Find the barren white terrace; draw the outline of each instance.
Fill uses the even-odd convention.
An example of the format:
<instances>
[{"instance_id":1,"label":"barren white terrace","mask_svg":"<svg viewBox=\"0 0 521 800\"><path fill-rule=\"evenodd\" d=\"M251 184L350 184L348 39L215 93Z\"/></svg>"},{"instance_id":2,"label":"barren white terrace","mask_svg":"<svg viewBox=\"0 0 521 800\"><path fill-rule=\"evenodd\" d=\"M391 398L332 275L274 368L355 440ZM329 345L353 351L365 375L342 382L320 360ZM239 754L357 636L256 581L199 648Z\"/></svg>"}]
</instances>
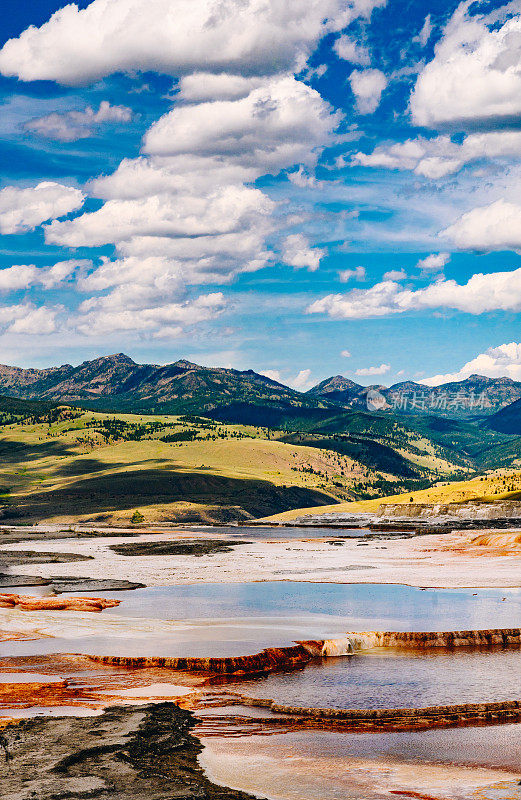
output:
<instances>
[{"instance_id":1,"label":"barren white terrace","mask_svg":"<svg viewBox=\"0 0 521 800\"><path fill-rule=\"evenodd\" d=\"M266 541L233 546L233 551L200 557L191 555L147 556L119 555L110 550L110 545L132 541L170 541L191 535L186 530L176 533L146 535L134 538L116 537L80 540L51 540L3 545L0 550L25 550L74 553L94 557L91 561L60 564L31 564L12 567L12 573L49 576L86 576L103 579L127 579L151 586L179 585L197 583L237 583L274 580L303 581L322 583L362 583L403 584L436 588L484 587L518 587L521 564L521 547L501 551L469 545L470 532L422 536L406 539L369 540L345 539L341 545L334 546L323 540ZM322 529L318 535L322 536L327 532Z\"/></svg>"}]
</instances>

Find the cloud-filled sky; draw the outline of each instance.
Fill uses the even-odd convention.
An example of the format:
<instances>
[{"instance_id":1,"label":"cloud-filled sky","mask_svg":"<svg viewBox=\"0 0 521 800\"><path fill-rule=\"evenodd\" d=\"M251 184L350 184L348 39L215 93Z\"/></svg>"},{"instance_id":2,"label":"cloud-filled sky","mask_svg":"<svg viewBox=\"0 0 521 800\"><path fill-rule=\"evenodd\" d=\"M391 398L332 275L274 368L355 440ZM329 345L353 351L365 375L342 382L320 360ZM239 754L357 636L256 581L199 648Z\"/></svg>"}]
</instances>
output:
<instances>
[{"instance_id":1,"label":"cloud-filled sky","mask_svg":"<svg viewBox=\"0 0 521 800\"><path fill-rule=\"evenodd\" d=\"M164 363L183 357L206 364L256 369L302 389L338 372L365 383L411 379L434 383L477 373L521 379L521 2L430 0L92 0L64 6L59 0L29 0L11 6L0 27L0 362L41 367L124 350L137 360Z\"/></svg>"}]
</instances>

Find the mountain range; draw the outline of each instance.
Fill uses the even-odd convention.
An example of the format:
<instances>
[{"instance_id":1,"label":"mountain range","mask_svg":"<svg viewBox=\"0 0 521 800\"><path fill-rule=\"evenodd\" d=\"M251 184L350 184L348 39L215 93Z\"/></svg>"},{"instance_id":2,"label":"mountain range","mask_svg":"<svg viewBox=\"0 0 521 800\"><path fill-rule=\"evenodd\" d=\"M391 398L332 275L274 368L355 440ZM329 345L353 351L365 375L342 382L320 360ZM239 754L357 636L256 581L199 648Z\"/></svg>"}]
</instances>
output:
<instances>
[{"instance_id":1,"label":"mountain range","mask_svg":"<svg viewBox=\"0 0 521 800\"><path fill-rule=\"evenodd\" d=\"M308 394L336 403L348 408L367 408L367 396L371 392L380 394L386 401L381 410L390 409L412 413L421 413L479 415L491 415L507 405L521 398L521 383L507 377L491 378L474 374L464 380L455 382L449 382L432 387L410 381L393 384L390 388L382 385L363 386L343 376L339 375L326 379L309 390Z\"/></svg>"},{"instance_id":2,"label":"mountain range","mask_svg":"<svg viewBox=\"0 0 521 800\"><path fill-rule=\"evenodd\" d=\"M204 367L183 359L167 365L138 364L125 354L119 353L84 362L78 366L68 364L39 370L0 365L0 393L12 397L78 404L98 410L158 413L193 413L208 414L222 420L278 426L286 415L317 421L341 411L367 411L369 394L369 410L466 418L478 417L487 418L486 426L507 433L521 433L521 403L509 412L502 410L521 399L521 383L506 377L495 378L473 375L464 380L431 387L410 381L398 383L388 387L382 385L364 386L341 375L330 377L303 393L251 370L241 371L235 369ZM497 424L495 428L494 414L501 411Z\"/></svg>"},{"instance_id":3,"label":"mountain range","mask_svg":"<svg viewBox=\"0 0 521 800\"><path fill-rule=\"evenodd\" d=\"M47 409L53 404L68 404L111 413L199 415L221 422L269 428L285 443L330 451L353 459L377 476L384 491L389 476L394 476L405 491L446 475L521 465L521 403L521 384L508 378L490 378L474 375L463 381L432 388L412 382L364 387L343 376L333 376L304 393L253 371L201 366L183 359L167 365L138 364L125 354L119 353L94 359L75 366L68 364L39 370L0 365L0 410L7 421L18 412L12 403L44 403ZM481 399L477 408L471 404ZM396 395L403 399L396 404Z\"/></svg>"},{"instance_id":4,"label":"mountain range","mask_svg":"<svg viewBox=\"0 0 521 800\"><path fill-rule=\"evenodd\" d=\"M298 392L251 370L239 371L231 369L203 367L182 359L170 365L138 364L122 352L84 362L76 367L69 364L40 370L20 368L0 365L0 393L26 399L41 399L66 403L75 403L102 410L172 413L203 413L233 403L275 402L304 409L325 408L328 403Z\"/></svg>"}]
</instances>

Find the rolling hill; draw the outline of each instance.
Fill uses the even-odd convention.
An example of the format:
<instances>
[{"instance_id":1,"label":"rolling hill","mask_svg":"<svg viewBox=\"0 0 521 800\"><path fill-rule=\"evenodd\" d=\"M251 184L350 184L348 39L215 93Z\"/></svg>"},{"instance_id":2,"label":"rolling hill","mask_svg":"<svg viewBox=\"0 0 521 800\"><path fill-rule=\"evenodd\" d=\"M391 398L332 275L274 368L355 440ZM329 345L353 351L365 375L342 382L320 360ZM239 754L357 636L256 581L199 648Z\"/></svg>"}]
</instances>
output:
<instances>
[{"instance_id":1,"label":"rolling hill","mask_svg":"<svg viewBox=\"0 0 521 800\"><path fill-rule=\"evenodd\" d=\"M306 488L331 493L340 500L381 496L399 491L414 491L441 480L462 478L485 469L521 465L520 428L485 426L484 419L521 391L521 385L509 379L490 379L477 376L432 390L435 395L475 396L486 391L489 405L476 415L444 408L404 414L409 409L383 409L382 413L368 412L364 398L368 389L340 375L326 381L304 394L251 370L204 367L182 359L169 365L138 364L122 353L83 362L78 366L66 365L39 370L0 366L0 392L11 397L0 397L0 423L5 431L9 423L41 423L50 426L58 416L71 419L83 409L107 415L96 436L105 442L132 441L139 448L148 448L147 439L159 437L161 415L174 415L184 419L182 429L167 430L162 440L172 446L191 441L198 424L206 430L220 430L232 425L258 431L253 437L305 449L310 463L300 465L301 475L314 476ZM390 401L394 392L431 391L411 381L389 387L375 386ZM205 464L218 451L209 433L204 441L197 435L200 463ZM22 446L15 437L3 442L2 450L6 458ZM159 421L154 423L124 422L126 415L149 415ZM253 509L245 499L240 507ZM91 483L93 495L97 494L97 484ZM43 449L54 446L47 440ZM64 404L70 408L59 411Z\"/></svg>"},{"instance_id":2,"label":"rolling hill","mask_svg":"<svg viewBox=\"0 0 521 800\"><path fill-rule=\"evenodd\" d=\"M496 413L487 418L482 425L488 429L503 433L517 436L521 435L521 398L501 409Z\"/></svg>"}]
</instances>

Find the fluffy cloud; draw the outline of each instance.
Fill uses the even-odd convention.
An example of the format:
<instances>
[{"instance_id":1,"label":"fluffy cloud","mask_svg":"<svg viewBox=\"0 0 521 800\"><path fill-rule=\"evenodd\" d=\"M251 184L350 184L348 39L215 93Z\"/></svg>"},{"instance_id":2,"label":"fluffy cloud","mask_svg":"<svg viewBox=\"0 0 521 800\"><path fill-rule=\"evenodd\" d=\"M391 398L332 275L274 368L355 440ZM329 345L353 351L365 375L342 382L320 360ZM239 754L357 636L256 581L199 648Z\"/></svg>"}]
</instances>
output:
<instances>
[{"instance_id":1,"label":"fluffy cloud","mask_svg":"<svg viewBox=\"0 0 521 800\"><path fill-rule=\"evenodd\" d=\"M5 292L14 291L24 289L34 282L35 277L38 271L34 265L17 265L0 270L0 291Z\"/></svg>"},{"instance_id":2,"label":"fluffy cloud","mask_svg":"<svg viewBox=\"0 0 521 800\"><path fill-rule=\"evenodd\" d=\"M339 279L341 282L346 283L353 279L359 282L366 281L366 269L362 266L355 267L357 268L343 270L338 273Z\"/></svg>"},{"instance_id":3,"label":"fluffy cloud","mask_svg":"<svg viewBox=\"0 0 521 800\"><path fill-rule=\"evenodd\" d=\"M341 31L358 16L368 18L374 8L385 5L385 0L179 0L174 6L166 0L95 0L84 10L72 4L61 9L41 28L30 27L17 39L9 41L0 52L0 72L26 80L54 80L67 85L82 85L118 71L154 70L180 78L174 94L176 105L148 129L140 158L124 159L114 174L101 176L87 184L87 193L105 202L100 209L60 222L58 218L72 209L42 217L39 221L55 220L44 227L47 243L69 247L116 246L116 255L95 269L81 269L77 288L91 295L80 306L78 329L83 333L134 330L148 336L175 336L187 325L219 315L226 305L220 292L191 298L186 286L230 280L240 272L257 270L276 259L267 243L282 240L282 257L293 266L316 269L325 251L312 245L302 234L283 235L296 224L290 209L279 208L264 192L251 186L258 177L290 170L295 183L311 185L312 171L324 147L337 141L336 129L343 118L314 89L289 74L302 67L322 36ZM28 123L32 131L68 142L93 132L103 121L125 122L131 111L108 104L81 112L48 115ZM34 281L44 273L30 273Z\"/></svg>"},{"instance_id":4,"label":"fluffy cloud","mask_svg":"<svg viewBox=\"0 0 521 800\"><path fill-rule=\"evenodd\" d=\"M370 62L370 56L366 47L358 43L349 36L344 34L338 38L334 45L334 50L340 58L354 64L365 66L369 66Z\"/></svg>"},{"instance_id":5,"label":"fluffy cloud","mask_svg":"<svg viewBox=\"0 0 521 800\"><path fill-rule=\"evenodd\" d=\"M95 128L104 123L122 123L129 122L133 116L130 108L123 106L114 106L103 100L96 112L92 107L88 107L83 111L72 111L61 114L54 113L30 120L24 124L23 129L42 137L64 142L70 142L89 137L93 135Z\"/></svg>"},{"instance_id":6,"label":"fluffy cloud","mask_svg":"<svg viewBox=\"0 0 521 800\"><path fill-rule=\"evenodd\" d=\"M259 374L279 383L282 383L281 374L279 370L272 370L268 369L270 370L259 371Z\"/></svg>"},{"instance_id":7,"label":"fluffy cloud","mask_svg":"<svg viewBox=\"0 0 521 800\"><path fill-rule=\"evenodd\" d=\"M12 305L0 306L0 328L5 333L36 335L46 334L54 332L57 327L56 318L59 308L49 308L42 306L38 308L29 303L24 303Z\"/></svg>"},{"instance_id":8,"label":"fluffy cloud","mask_svg":"<svg viewBox=\"0 0 521 800\"><path fill-rule=\"evenodd\" d=\"M443 252L436 254L432 254L418 261L416 268L421 270L421 274L424 276L430 276L433 274L442 272L447 263L450 261L450 253Z\"/></svg>"},{"instance_id":9,"label":"fluffy cloud","mask_svg":"<svg viewBox=\"0 0 521 800\"><path fill-rule=\"evenodd\" d=\"M383 278L384 281L399 281L403 280L407 278L407 273L402 269L400 270L391 270L384 273Z\"/></svg>"},{"instance_id":10,"label":"fluffy cloud","mask_svg":"<svg viewBox=\"0 0 521 800\"><path fill-rule=\"evenodd\" d=\"M399 143L380 145L369 154L358 152L354 154L351 160L352 165L401 170L409 170L428 179L436 180L457 172L466 164L482 159L505 158L518 158L521 154L521 133L517 131L498 131L467 135L461 142L453 142L449 136L443 135L430 139L420 137Z\"/></svg>"},{"instance_id":11,"label":"fluffy cloud","mask_svg":"<svg viewBox=\"0 0 521 800\"><path fill-rule=\"evenodd\" d=\"M294 388L300 391L306 391L312 387L314 383L314 381L311 376L311 369L305 369L300 371L295 378L290 381L290 385Z\"/></svg>"},{"instance_id":12,"label":"fluffy cloud","mask_svg":"<svg viewBox=\"0 0 521 800\"><path fill-rule=\"evenodd\" d=\"M156 281L160 270L165 276L178 275L186 284L228 280L239 272L260 269L271 260L264 241L285 223L283 215L275 219L276 204L259 190L246 185L268 171L291 167L296 163L314 165L320 151L334 137L334 130L340 119L315 91L294 78L267 80L240 99L179 105L151 128L145 138L145 149L155 153L132 160L126 158L112 175L99 177L88 185L89 192L107 202L98 210L64 222L55 222L45 227L48 243L74 247L115 243L120 256L111 267L105 263L94 275L119 286L118 274L134 275L134 259L144 259L139 284ZM294 266L316 269L326 251L311 246L302 234L287 236L282 248L284 261Z\"/></svg>"},{"instance_id":13,"label":"fluffy cloud","mask_svg":"<svg viewBox=\"0 0 521 800\"><path fill-rule=\"evenodd\" d=\"M26 188L21 188L14 186L8 186L0 191L0 233L5 234L18 233L31 230L48 220L58 218L78 209L83 205L84 195L80 190L52 182L42 182L34 187Z\"/></svg>"},{"instance_id":14,"label":"fluffy cloud","mask_svg":"<svg viewBox=\"0 0 521 800\"><path fill-rule=\"evenodd\" d=\"M134 159L124 159L114 173L92 180L87 187L92 196L106 200L115 199L138 199L154 195L183 193L184 194L200 194L213 191L218 187L254 181L259 175L259 170L226 160L218 156L212 157L184 154L175 157L161 158L142 157Z\"/></svg>"},{"instance_id":15,"label":"fluffy cloud","mask_svg":"<svg viewBox=\"0 0 521 800\"><path fill-rule=\"evenodd\" d=\"M0 292L14 291L28 288L34 285L40 285L47 289L52 288L66 280L79 268L86 268L92 264L87 260L70 260L57 263L49 268L38 268L34 265L16 265L0 270Z\"/></svg>"},{"instance_id":16,"label":"fluffy cloud","mask_svg":"<svg viewBox=\"0 0 521 800\"><path fill-rule=\"evenodd\" d=\"M501 24L483 16L469 16L470 0L460 5L447 25L442 38L435 47L435 57L419 74L410 102L413 121L418 125L432 127L448 124L480 123L517 116L521 111L521 15L515 14Z\"/></svg>"},{"instance_id":17,"label":"fluffy cloud","mask_svg":"<svg viewBox=\"0 0 521 800\"><path fill-rule=\"evenodd\" d=\"M360 114L369 114L374 112L379 104L383 90L386 88L388 81L384 73L377 69L368 69L364 70L354 70L351 74L349 79L352 90L355 96L357 109Z\"/></svg>"},{"instance_id":18,"label":"fluffy cloud","mask_svg":"<svg viewBox=\"0 0 521 800\"><path fill-rule=\"evenodd\" d=\"M180 80L178 99L190 102L225 100L233 100L245 97L253 90L262 85L262 79L257 77L247 77L225 73L215 74L203 72L199 72L185 76Z\"/></svg>"},{"instance_id":19,"label":"fluffy cloud","mask_svg":"<svg viewBox=\"0 0 521 800\"><path fill-rule=\"evenodd\" d=\"M466 363L456 372L436 375L428 379L423 379L422 383L431 386L435 386L450 382L463 380L474 374L484 375L491 378L508 377L521 382L521 343L513 342L503 344L497 347L491 347Z\"/></svg>"},{"instance_id":20,"label":"fluffy cloud","mask_svg":"<svg viewBox=\"0 0 521 800\"><path fill-rule=\"evenodd\" d=\"M183 153L225 158L230 162L256 169L259 175L280 170L298 164L315 165L318 153L333 140L333 132L341 120L341 115L330 107L315 90L290 76L267 81L259 88L253 90L245 97L231 101L215 101L177 106L152 126L144 137L144 152L157 156L175 156Z\"/></svg>"},{"instance_id":21,"label":"fluffy cloud","mask_svg":"<svg viewBox=\"0 0 521 800\"><path fill-rule=\"evenodd\" d=\"M470 249L480 251L486 251L510 249L521 250L521 206L501 199L487 206L476 208L465 213L452 225L443 231L443 235L452 240L456 246L462 249Z\"/></svg>"},{"instance_id":22,"label":"fluffy cloud","mask_svg":"<svg viewBox=\"0 0 521 800\"><path fill-rule=\"evenodd\" d=\"M185 238L149 237L135 237L119 246L118 251L126 258L146 259L150 257L163 259L166 268L171 269L171 263L178 264L187 283L217 282L225 282L241 272L250 272L262 269L274 256L265 248L265 238L271 230L269 221L257 219L254 228L237 233L214 236Z\"/></svg>"},{"instance_id":23,"label":"fluffy cloud","mask_svg":"<svg viewBox=\"0 0 521 800\"><path fill-rule=\"evenodd\" d=\"M362 319L386 316L412 311L444 308L456 310L471 314L480 314L498 310L521 311L521 269L510 272L501 272L486 274L478 273L473 275L466 284L458 284L453 280L439 280L422 289L415 290L405 289L399 284L393 281L383 281L366 290L355 289L345 294L331 294L312 303L307 309L307 313L325 313L335 319Z\"/></svg>"},{"instance_id":24,"label":"fluffy cloud","mask_svg":"<svg viewBox=\"0 0 521 800\"><path fill-rule=\"evenodd\" d=\"M134 200L109 200L97 211L83 215L73 220L52 223L45 228L46 242L72 247L95 246L126 241L135 236L167 237L186 236L206 236L227 233L248 228L256 216L269 215L274 208L274 203L259 190L242 186L230 186L205 196L191 195L178 196L156 195Z\"/></svg>"},{"instance_id":25,"label":"fluffy cloud","mask_svg":"<svg viewBox=\"0 0 521 800\"><path fill-rule=\"evenodd\" d=\"M352 355L350 351L348 350L342 350L340 355L345 358L350 358Z\"/></svg>"},{"instance_id":26,"label":"fluffy cloud","mask_svg":"<svg viewBox=\"0 0 521 800\"><path fill-rule=\"evenodd\" d=\"M315 271L319 268L321 259L326 255L327 250L315 247L313 249L304 235L300 234L294 234L289 236L284 240L282 254L282 259L285 264L299 268L306 268L311 271Z\"/></svg>"},{"instance_id":27,"label":"fluffy cloud","mask_svg":"<svg viewBox=\"0 0 521 800\"><path fill-rule=\"evenodd\" d=\"M25 314L14 321L7 330L8 333L35 335L41 335L53 333L57 328L57 322L56 320L57 310L41 306L41 307L28 310Z\"/></svg>"},{"instance_id":28,"label":"fluffy cloud","mask_svg":"<svg viewBox=\"0 0 521 800\"><path fill-rule=\"evenodd\" d=\"M314 380L311 376L311 369L305 369L299 371L297 375L286 380L283 380L280 370L268 370L260 371L260 374L268 378L284 385L287 385L300 391L305 392L314 385Z\"/></svg>"},{"instance_id":29,"label":"fluffy cloud","mask_svg":"<svg viewBox=\"0 0 521 800\"><path fill-rule=\"evenodd\" d=\"M270 74L302 66L320 38L329 32L342 30L355 17L370 14L373 8L385 4L380 0L237 0L177 0L175 4L168 0L96 0L80 11L74 3L60 9L41 28L29 27L16 39L9 40L0 51L0 73L26 80L52 80L69 85L84 85L119 71L151 70L174 75L198 72L203 64L208 71L257 75Z\"/></svg>"},{"instance_id":30,"label":"fluffy cloud","mask_svg":"<svg viewBox=\"0 0 521 800\"><path fill-rule=\"evenodd\" d=\"M391 368L389 364L382 363L380 366L374 366L366 368L361 368L356 370L355 375L361 377L376 376L383 375L389 372Z\"/></svg>"},{"instance_id":31,"label":"fluffy cloud","mask_svg":"<svg viewBox=\"0 0 521 800\"><path fill-rule=\"evenodd\" d=\"M226 304L224 296L219 292L200 296L196 298L161 303L153 292L143 293L140 286L120 287L109 294L98 298L90 298L81 304L75 324L79 332L88 335L94 330L98 333L107 334L119 331L135 331L158 338L178 336L188 327L214 318L225 310Z\"/></svg>"}]
</instances>

